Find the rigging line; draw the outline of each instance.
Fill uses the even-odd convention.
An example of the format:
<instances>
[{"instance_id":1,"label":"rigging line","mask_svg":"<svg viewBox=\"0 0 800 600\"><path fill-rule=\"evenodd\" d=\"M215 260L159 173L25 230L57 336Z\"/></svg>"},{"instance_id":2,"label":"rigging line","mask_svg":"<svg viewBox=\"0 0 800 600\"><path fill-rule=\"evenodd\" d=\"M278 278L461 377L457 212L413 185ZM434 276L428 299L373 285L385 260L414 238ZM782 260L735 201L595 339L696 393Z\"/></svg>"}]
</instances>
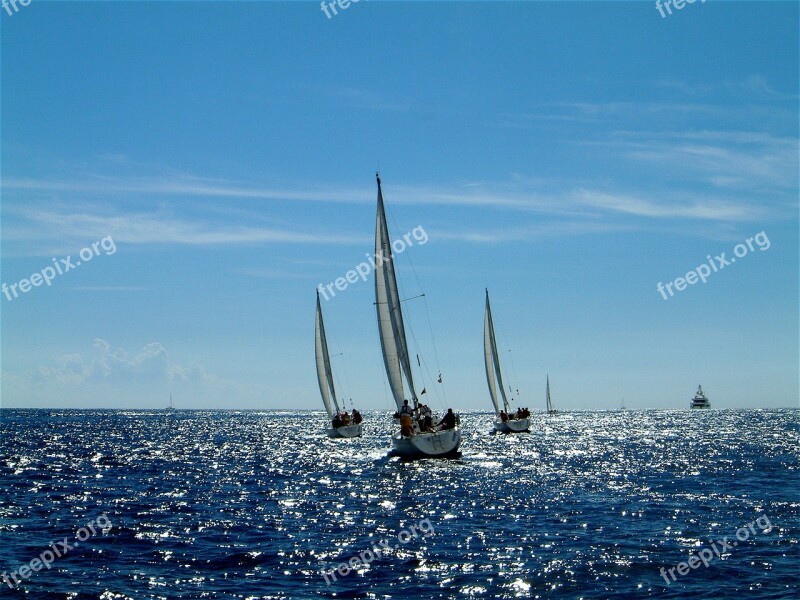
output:
<instances>
[{"instance_id":1,"label":"rigging line","mask_svg":"<svg viewBox=\"0 0 800 600\"><path fill-rule=\"evenodd\" d=\"M435 341L435 336L434 336L429 312L427 303L427 299L425 297L425 306L427 321L429 326L429 330L431 337L437 369L439 374L437 381L441 381L440 385L442 386L442 392L445 404L446 404L446 392L442 376L441 375L442 372Z\"/></svg>"},{"instance_id":2,"label":"rigging line","mask_svg":"<svg viewBox=\"0 0 800 600\"><path fill-rule=\"evenodd\" d=\"M437 401L442 408L446 408L446 398L440 398L438 391L434 384L435 379L432 376L428 368L427 362L423 359L422 363L425 370L426 371L431 382L432 389L436 397Z\"/></svg>"},{"instance_id":3,"label":"rigging line","mask_svg":"<svg viewBox=\"0 0 800 600\"><path fill-rule=\"evenodd\" d=\"M342 386L342 379L335 374L334 375L338 382L340 390L344 389L347 391L347 395L350 401L351 409L354 408L352 400L352 391L346 366L346 362L343 358L340 362L342 367L342 370L344 374L344 386ZM341 403L343 408L347 408L346 407L345 399L344 396L339 399ZM341 352L334 356L343 356L343 352Z\"/></svg>"},{"instance_id":4,"label":"rigging line","mask_svg":"<svg viewBox=\"0 0 800 600\"><path fill-rule=\"evenodd\" d=\"M403 318L404 328L410 332L415 345L416 353L420 354L421 350L414 333L413 324L407 313ZM389 239L389 247L392 258L393 265L397 274L396 254L393 248L393 242L391 232L387 231ZM417 281L422 298L424 296L424 292L418 277L411 261L409 257L408 261ZM388 212L390 218L394 224L395 230L399 230L399 227L391 209L384 206L385 213ZM406 294L401 294L403 287L401 283L395 278L396 283L398 290L398 296ZM410 390L411 395L416 395L416 390ZM426 388L425 383L423 380L423 388Z\"/></svg>"},{"instance_id":5,"label":"rigging line","mask_svg":"<svg viewBox=\"0 0 800 600\"><path fill-rule=\"evenodd\" d=\"M425 293L419 295L408 298L398 300L402 303L411 300L425 297ZM373 305L384 304L388 304L388 302L373 302ZM400 284L398 282L398 288Z\"/></svg>"},{"instance_id":6,"label":"rigging line","mask_svg":"<svg viewBox=\"0 0 800 600\"><path fill-rule=\"evenodd\" d=\"M516 391L517 401L521 402L519 390L518 380L516 376L516 371L511 348L505 344L501 344L501 346L505 347L510 357L511 370L507 370L507 374L509 374L509 378L508 383L510 384L513 382L514 391L512 391L512 396ZM495 332L495 337L498 338L498 327L493 323L493 328ZM499 337L504 341L506 340L505 335L501 334Z\"/></svg>"},{"instance_id":7,"label":"rigging line","mask_svg":"<svg viewBox=\"0 0 800 600\"><path fill-rule=\"evenodd\" d=\"M422 285L410 255L406 259L410 265L419 289L422 293L414 298L423 297L424 300L426 315L437 368L439 376L435 381L439 381L442 372L437 350L426 297ZM400 229L390 207L388 212L396 230ZM446 405L446 396L444 384L442 382L442 393ZM409 328L415 340L415 345L417 342L413 332L413 328L409 323ZM394 258L394 251L392 254ZM437 400L438 398L438 391L437 393ZM413 298L407 298L409 300ZM419 345L417 344L418 350Z\"/></svg>"},{"instance_id":8,"label":"rigging line","mask_svg":"<svg viewBox=\"0 0 800 600\"><path fill-rule=\"evenodd\" d=\"M338 370L331 369L333 372L333 376L341 397L336 399L341 408L346 410L346 402L343 394L346 390L347 396L352 396L352 391L346 369L346 362L343 358L340 362L345 376L344 383L338 374ZM326 331L326 336L335 348L341 349L338 339L335 333ZM337 357L343 357L344 353L341 351L336 354L329 355L329 359ZM351 399L351 406L352 404L352 397Z\"/></svg>"},{"instance_id":9,"label":"rigging line","mask_svg":"<svg viewBox=\"0 0 800 600\"><path fill-rule=\"evenodd\" d=\"M511 378L513 381L513 388L512 393L516 393L517 398L520 399L521 393L520 395L518 380L516 376L516 371L513 357L513 353L510 347L507 351L509 355L510 359L509 361L511 365Z\"/></svg>"}]
</instances>

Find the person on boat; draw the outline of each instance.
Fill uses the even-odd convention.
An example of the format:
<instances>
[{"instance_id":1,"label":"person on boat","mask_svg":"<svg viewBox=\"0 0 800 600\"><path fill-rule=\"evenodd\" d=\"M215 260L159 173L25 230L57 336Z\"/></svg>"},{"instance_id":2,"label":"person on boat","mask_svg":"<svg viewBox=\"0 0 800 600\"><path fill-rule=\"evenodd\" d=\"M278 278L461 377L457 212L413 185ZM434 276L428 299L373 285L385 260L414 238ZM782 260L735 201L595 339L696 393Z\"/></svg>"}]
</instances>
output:
<instances>
[{"instance_id":1,"label":"person on boat","mask_svg":"<svg viewBox=\"0 0 800 600\"><path fill-rule=\"evenodd\" d=\"M432 422L432 411L428 405L424 405L422 412L422 430L428 432L434 432Z\"/></svg>"},{"instance_id":2,"label":"person on boat","mask_svg":"<svg viewBox=\"0 0 800 600\"><path fill-rule=\"evenodd\" d=\"M456 424L456 419L455 415L452 410L452 408L448 408L448 411L438 425L440 430L446 430L455 428Z\"/></svg>"},{"instance_id":3,"label":"person on boat","mask_svg":"<svg viewBox=\"0 0 800 600\"><path fill-rule=\"evenodd\" d=\"M350 424L350 417L346 411L342 411L341 416L341 420L344 426L346 426Z\"/></svg>"},{"instance_id":4,"label":"person on boat","mask_svg":"<svg viewBox=\"0 0 800 600\"><path fill-rule=\"evenodd\" d=\"M507 422L509 418L507 413L503 410L501 410L500 413L500 418L502 422Z\"/></svg>"},{"instance_id":5,"label":"person on boat","mask_svg":"<svg viewBox=\"0 0 800 600\"><path fill-rule=\"evenodd\" d=\"M405 437L409 437L414 435L414 431L413 427L412 416L409 414L401 414L400 418L401 430L401 435Z\"/></svg>"},{"instance_id":6,"label":"person on boat","mask_svg":"<svg viewBox=\"0 0 800 600\"><path fill-rule=\"evenodd\" d=\"M352 422L355 424L360 424L363 420L361 415L360 412L353 408L352 413Z\"/></svg>"},{"instance_id":7,"label":"person on boat","mask_svg":"<svg viewBox=\"0 0 800 600\"><path fill-rule=\"evenodd\" d=\"M418 427L421 432L432 431L432 412L430 408L424 404L420 404L418 408L418 414L417 423Z\"/></svg>"},{"instance_id":8,"label":"person on boat","mask_svg":"<svg viewBox=\"0 0 800 600\"><path fill-rule=\"evenodd\" d=\"M343 424L340 416L337 412L337 414L333 416L332 423L333 428L337 428L342 427Z\"/></svg>"},{"instance_id":9,"label":"person on boat","mask_svg":"<svg viewBox=\"0 0 800 600\"><path fill-rule=\"evenodd\" d=\"M401 417L405 415L410 416L408 417L413 417L413 410L409 403L407 399L404 402L404 403L399 412L399 413Z\"/></svg>"}]
</instances>

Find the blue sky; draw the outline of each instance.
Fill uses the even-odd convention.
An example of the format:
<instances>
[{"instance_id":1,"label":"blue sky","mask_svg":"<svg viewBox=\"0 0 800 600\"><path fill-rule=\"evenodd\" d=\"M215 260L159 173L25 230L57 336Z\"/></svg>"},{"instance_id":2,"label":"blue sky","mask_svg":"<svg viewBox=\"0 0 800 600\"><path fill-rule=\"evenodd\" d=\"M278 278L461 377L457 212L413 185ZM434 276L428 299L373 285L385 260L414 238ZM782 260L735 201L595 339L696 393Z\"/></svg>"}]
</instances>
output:
<instances>
[{"instance_id":1,"label":"blue sky","mask_svg":"<svg viewBox=\"0 0 800 600\"><path fill-rule=\"evenodd\" d=\"M482 356L484 288L489 287L506 377L521 393L519 404L542 410L547 373L558 409L634 408L684 408L700 382L717 408L798 406L798 2L696 2L662 19L653 2L358 2L328 20L317 3L34 2L11 15L1 12L2 283L10 286L110 236L115 248L11 299L1 294L2 407L163 408L171 392L179 408L320 408L313 349L315 287L342 277L374 249L375 169L380 168L393 236L422 226L429 239L397 256L403 297L427 296L404 303L415 349L444 386L417 372L435 408L490 409ZM343 394L367 410L393 407L383 371L370 279L356 282L323 304L335 375ZM656 288L681 276L761 232L770 242L665 300Z\"/></svg>"}]
</instances>

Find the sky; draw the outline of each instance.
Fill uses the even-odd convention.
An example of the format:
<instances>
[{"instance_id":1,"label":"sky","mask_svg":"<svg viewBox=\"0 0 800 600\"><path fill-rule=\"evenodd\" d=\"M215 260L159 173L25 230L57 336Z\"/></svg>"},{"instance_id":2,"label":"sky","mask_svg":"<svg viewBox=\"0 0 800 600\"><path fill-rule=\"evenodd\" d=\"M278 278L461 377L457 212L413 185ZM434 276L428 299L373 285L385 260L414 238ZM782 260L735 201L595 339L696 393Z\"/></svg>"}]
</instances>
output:
<instances>
[{"instance_id":1,"label":"sky","mask_svg":"<svg viewBox=\"0 0 800 600\"><path fill-rule=\"evenodd\" d=\"M395 259L418 386L434 409L491 410L483 363L484 289L489 288L504 374L516 404L544 411L546 377L558 410L646 409L684 409L700 383L716 409L798 407L798 195L798 2L697 1L662 17L654 2L358 2L327 16L318 2L33 2L0 12L0 354L2 407L161 409L173 398L177 409L321 409L314 359L315 288L333 284L322 304L338 392L364 410L394 408L381 359L371 273L342 281L374 250L376 171L380 170L392 236L409 241Z\"/></svg>"}]
</instances>

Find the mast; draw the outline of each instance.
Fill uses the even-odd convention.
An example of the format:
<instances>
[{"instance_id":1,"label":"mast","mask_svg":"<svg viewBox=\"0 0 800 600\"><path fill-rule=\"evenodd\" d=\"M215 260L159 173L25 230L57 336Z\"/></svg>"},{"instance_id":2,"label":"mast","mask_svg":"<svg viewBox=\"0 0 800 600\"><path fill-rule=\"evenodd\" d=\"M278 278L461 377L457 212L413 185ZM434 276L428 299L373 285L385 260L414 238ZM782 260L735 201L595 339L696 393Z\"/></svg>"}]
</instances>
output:
<instances>
[{"instance_id":1,"label":"mast","mask_svg":"<svg viewBox=\"0 0 800 600\"><path fill-rule=\"evenodd\" d=\"M316 362L318 382L324 406L329 418L332 418L334 414L333 410L334 406L337 414L340 410L336 397L327 343L319 296L319 292L317 291L315 333Z\"/></svg>"},{"instance_id":2,"label":"mast","mask_svg":"<svg viewBox=\"0 0 800 600\"><path fill-rule=\"evenodd\" d=\"M546 394L546 398L547 412L550 413L553 411L551 399L549 380L549 373L547 376Z\"/></svg>"},{"instance_id":3,"label":"mast","mask_svg":"<svg viewBox=\"0 0 800 600\"><path fill-rule=\"evenodd\" d=\"M509 408L501 373L494 329L489 300L488 289L486 289L486 301L484 331L484 346L485 362L487 381L491 397L496 412L499 416L500 410L495 383L495 377L501 394L504 411L508 412Z\"/></svg>"},{"instance_id":4,"label":"mast","mask_svg":"<svg viewBox=\"0 0 800 600\"><path fill-rule=\"evenodd\" d=\"M375 173L378 189L375 246L375 286L376 308L383 358L392 393L399 412L405 398L403 376L408 386L415 408L418 402L414 386L396 278L391 245L386 218L379 174Z\"/></svg>"}]
</instances>

